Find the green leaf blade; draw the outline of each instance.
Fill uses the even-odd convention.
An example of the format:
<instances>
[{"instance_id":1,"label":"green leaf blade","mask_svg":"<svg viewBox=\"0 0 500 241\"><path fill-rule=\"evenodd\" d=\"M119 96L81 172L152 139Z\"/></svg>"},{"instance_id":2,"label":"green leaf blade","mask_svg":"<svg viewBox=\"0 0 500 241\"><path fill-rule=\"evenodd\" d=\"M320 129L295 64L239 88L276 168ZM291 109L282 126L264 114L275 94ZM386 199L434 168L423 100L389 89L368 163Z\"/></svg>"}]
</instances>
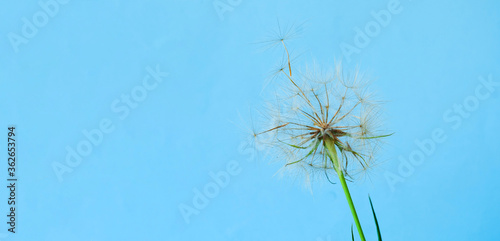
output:
<instances>
[{"instance_id":1,"label":"green leaf blade","mask_svg":"<svg viewBox=\"0 0 500 241\"><path fill-rule=\"evenodd\" d=\"M351 225L351 231L352 241L355 241L354 236L353 229L353 225Z\"/></svg>"},{"instance_id":2,"label":"green leaf blade","mask_svg":"<svg viewBox=\"0 0 500 241\"><path fill-rule=\"evenodd\" d=\"M380 229L376 215L372 202L371 198L369 196L369 199L372 211L374 218L375 224L376 224L378 239L380 241L382 241L382 238Z\"/></svg>"}]
</instances>

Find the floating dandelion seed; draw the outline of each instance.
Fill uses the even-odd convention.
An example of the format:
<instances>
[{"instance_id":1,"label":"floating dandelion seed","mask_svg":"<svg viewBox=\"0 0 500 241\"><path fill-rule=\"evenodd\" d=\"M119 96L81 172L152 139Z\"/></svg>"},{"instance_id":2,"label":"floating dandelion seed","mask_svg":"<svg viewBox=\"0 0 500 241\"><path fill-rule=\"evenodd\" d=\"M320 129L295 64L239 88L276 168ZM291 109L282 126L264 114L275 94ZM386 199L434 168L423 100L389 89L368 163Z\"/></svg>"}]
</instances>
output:
<instances>
[{"instance_id":1,"label":"floating dandelion seed","mask_svg":"<svg viewBox=\"0 0 500 241\"><path fill-rule=\"evenodd\" d=\"M378 103L374 99L374 95L370 92L362 75L357 69L353 72L344 72L341 62L331 71L322 71L315 65L309 67L302 73L293 72L285 41L282 37L279 41L283 46L287 60L278 71L285 84L280 89L277 106L273 108L273 126L255 135L274 133L271 145L279 152L278 158L286 161L283 169L304 174L306 182L310 181L312 175L319 172L324 174L331 183L331 174L337 175L343 188L362 240L365 240L346 182L355 178L356 174L367 170L373 165L375 153L380 148L380 138L390 136L380 132L379 127L380 112Z\"/></svg>"}]
</instances>

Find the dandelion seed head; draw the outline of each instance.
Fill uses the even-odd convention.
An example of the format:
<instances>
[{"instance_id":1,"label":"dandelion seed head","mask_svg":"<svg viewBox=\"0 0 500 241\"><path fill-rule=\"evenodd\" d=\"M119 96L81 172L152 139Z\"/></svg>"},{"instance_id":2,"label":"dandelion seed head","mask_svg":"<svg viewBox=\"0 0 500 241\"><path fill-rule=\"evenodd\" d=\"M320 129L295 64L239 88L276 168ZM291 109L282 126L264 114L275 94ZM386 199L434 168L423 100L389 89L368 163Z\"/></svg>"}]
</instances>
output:
<instances>
[{"instance_id":1,"label":"dandelion seed head","mask_svg":"<svg viewBox=\"0 0 500 241\"><path fill-rule=\"evenodd\" d=\"M259 135L274 133L269 137L268 144L275 150L277 159L285 163L279 174L287 173L304 177L309 184L318 177L327 177L331 175L336 175L339 170L349 179L354 179L371 168L376 158L376 152L381 144L380 138L388 136L381 132L379 101L370 89L365 77L357 68L353 71L345 71L340 62L336 63L333 69L323 68L317 64L307 65L303 70L293 71L288 57L275 74L279 82L274 101L272 105L266 107L269 119L268 126ZM338 163L334 163L328 155L329 151L324 145L327 140L333 142L338 156ZM286 49L284 41L282 46Z\"/></svg>"}]
</instances>

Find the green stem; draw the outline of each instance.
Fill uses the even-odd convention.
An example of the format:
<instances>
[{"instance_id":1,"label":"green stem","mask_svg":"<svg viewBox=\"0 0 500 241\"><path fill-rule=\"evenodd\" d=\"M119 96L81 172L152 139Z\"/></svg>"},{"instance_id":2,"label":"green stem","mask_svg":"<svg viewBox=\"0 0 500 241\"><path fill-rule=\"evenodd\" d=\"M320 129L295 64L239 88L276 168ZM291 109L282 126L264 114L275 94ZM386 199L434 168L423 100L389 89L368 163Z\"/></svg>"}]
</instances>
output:
<instances>
[{"instance_id":1,"label":"green stem","mask_svg":"<svg viewBox=\"0 0 500 241\"><path fill-rule=\"evenodd\" d=\"M337 152L335 147L334 140L328 136L325 135L323 139L324 139L324 144L328 151L327 153L332 161L340 181L343 189L353 217L359 234L362 241L366 241L361 226L358 216L347 185L342 169L342 168L338 160Z\"/></svg>"}]
</instances>

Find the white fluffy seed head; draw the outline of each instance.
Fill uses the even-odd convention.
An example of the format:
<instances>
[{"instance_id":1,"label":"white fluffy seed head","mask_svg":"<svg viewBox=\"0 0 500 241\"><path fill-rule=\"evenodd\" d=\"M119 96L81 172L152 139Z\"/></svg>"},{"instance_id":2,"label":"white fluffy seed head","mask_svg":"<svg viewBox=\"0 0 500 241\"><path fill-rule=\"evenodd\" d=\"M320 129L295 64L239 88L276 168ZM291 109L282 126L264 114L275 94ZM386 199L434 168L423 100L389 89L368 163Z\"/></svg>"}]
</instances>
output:
<instances>
[{"instance_id":1,"label":"white fluffy seed head","mask_svg":"<svg viewBox=\"0 0 500 241\"><path fill-rule=\"evenodd\" d=\"M297 37L298 28L278 25L278 31L273 35L277 36L261 43L270 48L280 46L283 50L283 58L271 73L271 77L266 81L264 89L270 86L275 86L274 97L263 109L263 124L259 131L254 134L255 138L265 137L258 143L263 143L272 150L277 160L284 161L284 166L279 172L306 177L307 183L312 183L320 177L328 179L341 172L350 180L372 168L375 158L375 153L381 144L380 138L388 136L380 131L380 104L375 95L370 89L367 79L357 68L353 71L345 71L341 62L335 63L332 68L323 68L315 62L300 69L294 68L296 59L285 43L291 38ZM329 145L330 151L324 147L326 142L332 142L337 153L336 163L331 157L331 145Z\"/></svg>"},{"instance_id":2,"label":"white fluffy seed head","mask_svg":"<svg viewBox=\"0 0 500 241\"><path fill-rule=\"evenodd\" d=\"M277 88L275 100L271 106L266 107L269 120L266 127L262 128L262 135L272 133L269 143L273 148L278 159L286 163L279 173L286 173L306 178L308 183L320 177L333 177L336 173L335 167L328 157L322 138L326 135L332 135L336 141L339 164L346 177L353 179L360 176L372 167L375 159L375 151L379 149L380 138L385 136L380 131L380 120L379 103L359 70L352 72L345 71L339 62L333 70L324 71L316 64L306 66L305 70L290 76L287 70L282 70L279 79L280 83Z\"/></svg>"}]
</instances>

